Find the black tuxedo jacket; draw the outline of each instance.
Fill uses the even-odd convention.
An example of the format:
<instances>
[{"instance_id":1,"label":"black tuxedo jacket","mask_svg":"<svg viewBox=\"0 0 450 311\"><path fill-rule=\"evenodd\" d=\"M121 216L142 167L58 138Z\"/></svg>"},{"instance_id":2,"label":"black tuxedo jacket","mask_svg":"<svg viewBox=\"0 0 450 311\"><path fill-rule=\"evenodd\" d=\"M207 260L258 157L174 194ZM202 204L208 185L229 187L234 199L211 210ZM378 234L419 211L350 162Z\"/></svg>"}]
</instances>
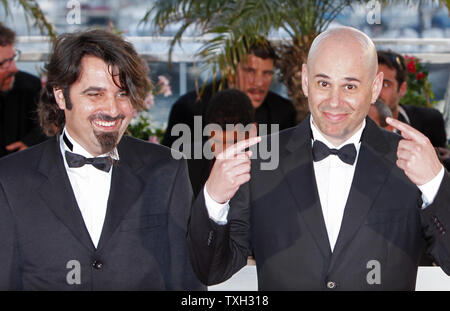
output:
<instances>
[{"instance_id":1,"label":"black tuxedo jacket","mask_svg":"<svg viewBox=\"0 0 450 311\"><path fill-rule=\"evenodd\" d=\"M195 197L201 192L208 178L215 160L210 160L203 158L201 159L189 159L188 162L189 175L193 191Z\"/></svg>"},{"instance_id":2,"label":"black tuxedo jacket","mask_svg":"<svg viewBox=\"0 0 450 311\"><path fill-rule=\"evenodd\" d=\"M279 133L280 152L278 168L272 171L260 169L261 159L252 160L251 181L243 185L231 201L227 225L220 226L209 219L202 194L198 196L192 210L188 231L188 243L194 268L200 279L208 285L224 281L245 265L249 250L253 250L257 266L259 290L414 290L419 261L426 248L448 275L450 271L450 242L447 230L450 226L450 177L446 175L434 203L421 211L421 192L395 164L397 146L400 136L378 128L372 120L366 119L367 124L363 133L361 147L337 242L332 253L323 217L314 174L309 117L300 126ZM380 282L374 282L374 269L379 269ZM278 137L273 135L264 139L272 140Z\"/></svg>"},{"instance_id":3,"label":"black tuxedo jacket","mask_svg":"<svg viewBox=\"0 0 450 311\"><path fill-rule=\"evenodd\" d=\"M118 146L120 162L113 168L110 193L106 215L98 247L94 247L84 223L67 175L57 140L53 139L1 160L0 165L0 289L47 290L186 290L205 289L193 273L188 257L186 242L186 229L192 196L186 162L174 160L168 148L124 136ZM80 264L81 283L70 285L67 281L68 273L74 269L73 260Z\"/></svg>"}]
</instances>

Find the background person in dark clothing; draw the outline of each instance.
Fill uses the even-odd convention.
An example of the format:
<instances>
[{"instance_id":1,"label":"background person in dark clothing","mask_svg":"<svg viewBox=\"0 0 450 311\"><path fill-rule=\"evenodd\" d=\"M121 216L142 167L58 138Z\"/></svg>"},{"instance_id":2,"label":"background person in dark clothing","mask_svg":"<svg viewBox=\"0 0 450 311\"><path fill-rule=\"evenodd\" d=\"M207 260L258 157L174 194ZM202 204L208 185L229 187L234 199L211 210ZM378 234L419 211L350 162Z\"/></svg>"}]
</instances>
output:
<instances>
[{"instance_id":1,"label":"background person in dark clothing","mask_svg":"<svg viewBox=\"0 0 450 311\"><path fill-rule=\"evenodd\" d=\"M15 61L20 57L20 52L14 48L15 38L15 33L10 29L0 23L0 157L1 157L13 152L25 149L29 146L36 144L46 139L37 123L36 110L37 105L41 88L41 83L39 78L18 70Z\"/></svg>"}]
</instances>

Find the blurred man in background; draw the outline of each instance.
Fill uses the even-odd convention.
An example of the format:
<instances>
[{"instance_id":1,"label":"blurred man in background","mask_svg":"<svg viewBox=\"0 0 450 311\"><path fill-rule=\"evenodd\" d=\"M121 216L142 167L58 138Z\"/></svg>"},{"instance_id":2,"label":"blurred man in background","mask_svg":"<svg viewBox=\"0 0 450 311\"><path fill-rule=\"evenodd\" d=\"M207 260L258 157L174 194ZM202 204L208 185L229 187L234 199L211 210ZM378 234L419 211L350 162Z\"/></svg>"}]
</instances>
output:
<instances>
[{"instance_id":1,"label":"blurred man in background","mask_svg":"<svg viewBox=\"0 0 450 311\"><path fill-rule=\"evenodd\" d=\"M16 63L20 56L20 51L15 48L15 32L7 27L0 23L0 157L4 156L10 153L23 150L30 146L38 143L46 139L37 123L36 110L37 105L41 88L41 84L40 79L27 73L18 70Z\"/></svg>"}]
</instances>

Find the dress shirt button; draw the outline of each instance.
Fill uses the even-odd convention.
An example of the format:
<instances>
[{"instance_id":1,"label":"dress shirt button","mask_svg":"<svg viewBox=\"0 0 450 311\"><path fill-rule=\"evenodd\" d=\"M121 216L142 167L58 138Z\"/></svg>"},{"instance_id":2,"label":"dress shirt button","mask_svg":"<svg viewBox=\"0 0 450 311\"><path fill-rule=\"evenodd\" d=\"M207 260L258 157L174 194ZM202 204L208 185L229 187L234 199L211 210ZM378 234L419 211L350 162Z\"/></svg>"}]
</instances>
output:
<instances>
[{"instance_id":1,"label":"dress shirt button","mask_svg":"<svg viewBox=\"0 0 450 311\"><path fill-rule=\"evenodd\" d=\"M103 263L101 261L97 260L95 260L92 264L93 267L98 270L102 269L103 265Z\"/></svg>"},{"instance_id":2,"label":"dress shirt button","mask_svg":"<svg viewBox=\"0 0 450 311\"><path fill-rule=\"evenodd\" d=\"M326 283L328 289L335 289L337 287L336 283L332 281L328 281L327 284Z\"/></svg>"}]
</instances>

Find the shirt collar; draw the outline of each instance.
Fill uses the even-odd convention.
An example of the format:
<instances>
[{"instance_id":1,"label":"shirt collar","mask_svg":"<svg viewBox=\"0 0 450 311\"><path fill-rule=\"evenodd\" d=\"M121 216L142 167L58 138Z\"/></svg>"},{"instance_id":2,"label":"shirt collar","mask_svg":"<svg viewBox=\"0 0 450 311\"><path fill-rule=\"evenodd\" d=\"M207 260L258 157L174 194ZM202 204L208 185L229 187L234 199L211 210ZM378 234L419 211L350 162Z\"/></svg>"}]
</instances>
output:
<instances>
[{"instance_id":1,"label":"shirt collar","mask_svg":"<svg viewBox=\"0 0 450 311\"><path fill-rule=\"evenodd\" d=\"M328 141L320 131L315 125L313 122L313 117L311 114L310 120L310 124L313 136L313 140L318 140L322 142L327 145L328 148L332 148L339 149L343 146L347 144L354 144L356 149L359 150L360 142L362 134L363 131L366 125L366 121L364 118L359 130L353 135L348 139L340 145L336 147L332 143Z\"/></svg>"},{"instance_id":2,"label":"shirt collar","mask_svg":"<svg viewBox=\"0 0 450 311\"><path fill-rule=\"evenodd\" d=\"M87 151L79 144L78 144L76 140L72 138L66 129L66 127L64 127L64 129L60 137L60 143L61 149L64 154L64 151L69 151L83 156L87 158L90 158L95 157ZM101 156L110 156L115 160L119 160L119 156L117 148L114 148L111 152L100 155ZM73 146L72 150L68 147L64 141L63 136L65 135Z\"/></svg>"}]
</instances>

